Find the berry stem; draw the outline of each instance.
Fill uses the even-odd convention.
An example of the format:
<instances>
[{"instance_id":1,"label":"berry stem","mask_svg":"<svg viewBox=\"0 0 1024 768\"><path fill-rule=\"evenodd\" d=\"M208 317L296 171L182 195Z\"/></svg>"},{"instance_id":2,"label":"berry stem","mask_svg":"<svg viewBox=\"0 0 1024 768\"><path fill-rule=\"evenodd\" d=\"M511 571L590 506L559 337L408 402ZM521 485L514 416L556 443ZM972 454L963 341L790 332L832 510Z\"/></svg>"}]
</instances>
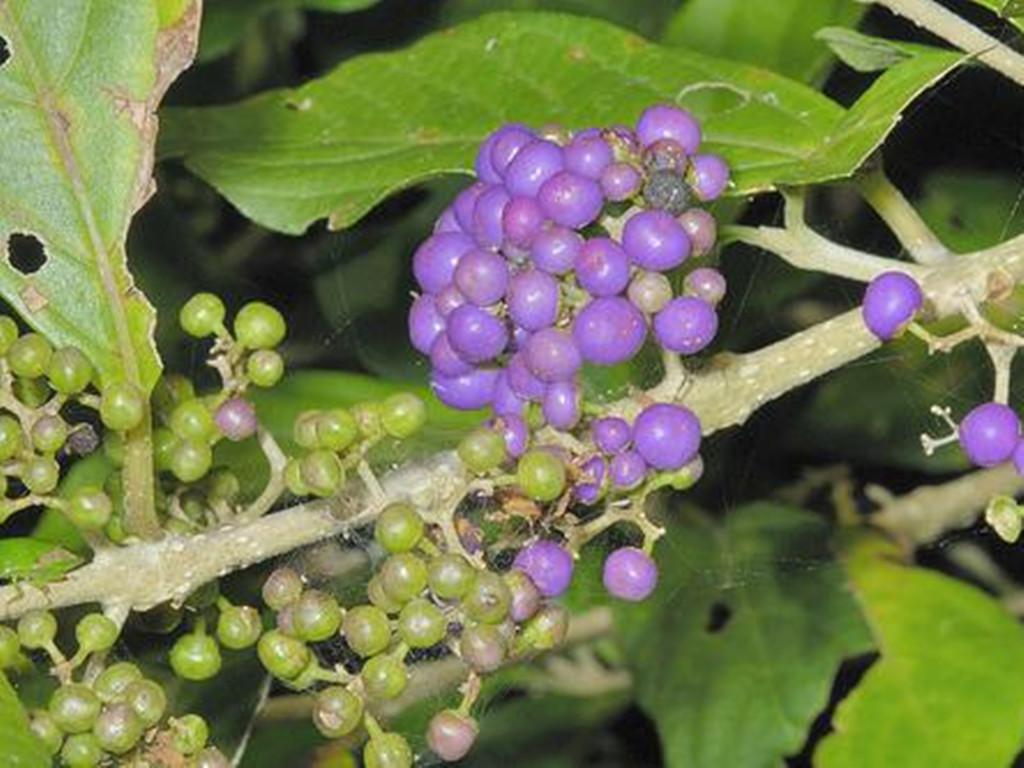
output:
<instances>
[{"instance_id":1,"label":"berry stem","mask_svg":"<svg viewBox=\"0 0 1024 768\"><path fill-rule=\"evenodd\" d=\"M993 401L998 403L1007 404L1009 400L1012 364L1019 347L995 342L987 342L985 348L995 369L994 390Z\"/></svg>"},{"instance_id":2,"label":"berry stem","mask_svg":"<svg viewBox=\"0 0 1024 768\"><path fill-rule=\"evenodd\" d=\"M260 425L257 429L257 441L268 463L269 469L269 475L268 480L261 494L248 506L237 515L238 519L242 521L250 521L260 517L270 510L281 496L286 486L284 474L288 459L271 433Z\"/></svg>"}]
</instances>

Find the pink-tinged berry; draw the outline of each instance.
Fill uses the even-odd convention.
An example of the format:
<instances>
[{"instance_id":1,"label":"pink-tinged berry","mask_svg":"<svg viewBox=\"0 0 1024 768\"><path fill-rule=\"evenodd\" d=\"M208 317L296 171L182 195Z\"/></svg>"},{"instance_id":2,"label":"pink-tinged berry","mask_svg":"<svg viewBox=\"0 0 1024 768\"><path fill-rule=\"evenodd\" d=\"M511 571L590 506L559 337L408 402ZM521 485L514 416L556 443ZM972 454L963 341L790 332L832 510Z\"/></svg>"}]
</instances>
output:
<instances>
[{"instance_id":1,"label":"pink-tinged berry","mask_svg":"<svg viewBox=\"0 0 1024 768\"><path fill-rule=\"evenodd\" d=\"M640 549L632 547L624 547L613 552L605 559L602 578L604 586L611 595L624 600L635 602L644 600L652 593L658 583L658 569L652 558Z\"/></svg>"}]
</instances>

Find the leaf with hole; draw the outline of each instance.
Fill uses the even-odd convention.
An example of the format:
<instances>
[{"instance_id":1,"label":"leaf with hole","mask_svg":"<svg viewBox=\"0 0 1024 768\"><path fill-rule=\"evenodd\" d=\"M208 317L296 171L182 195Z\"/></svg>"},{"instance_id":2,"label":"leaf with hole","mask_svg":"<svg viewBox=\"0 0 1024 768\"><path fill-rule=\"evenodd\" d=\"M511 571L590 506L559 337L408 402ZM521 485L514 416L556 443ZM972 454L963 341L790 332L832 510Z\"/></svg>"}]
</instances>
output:
<instances>
[{"instance_id":1,"label":"leaf with hole","mask_svg":"<svg viewBox=\"0 0 1024 768\"><path fill-rule=\"evenodd\" d=\"M656 555L661 570L658 589L645 603L618 606L615 619L635 675L639 703L657 723L667 765L691 768L780 764L785 756L799 752L812 722L826 706L834 677L843 659L871 650L870 636L829 549L830 527L814 514L778 505L758 503L731 510L719 522L694 509L671 510L672 523Z\"/></svg>"},{"instance_id":2,"label":"leaf with hole","mask_svg":"<svg viewBox=\"0 0 1024 768\"><path fill-rule=\"evenodd\" d=\"M656 45L601 21L550 14L494 14L436 34L403 51L355 57L326 76L297 89L270 92L227 107L168 110L161 145L164 157L182 157L189 168L215 187L249 217L275 230L297 234L325 216L332 227L349 226L390 193L439 174L470 172L478 143L501 123L516 120L536 125L559 122L571 128L631 122L652 102L672 100L694 111L703 120L708 150L722 153L732 165L735 196L772 189L778 184L803 184L847 176L878 146L898 120L901 109L960 60L956 54L941 52L922 55L886 71L849 111L806 86L776 74L747 65Z\"/></svg>"}]
</instances>

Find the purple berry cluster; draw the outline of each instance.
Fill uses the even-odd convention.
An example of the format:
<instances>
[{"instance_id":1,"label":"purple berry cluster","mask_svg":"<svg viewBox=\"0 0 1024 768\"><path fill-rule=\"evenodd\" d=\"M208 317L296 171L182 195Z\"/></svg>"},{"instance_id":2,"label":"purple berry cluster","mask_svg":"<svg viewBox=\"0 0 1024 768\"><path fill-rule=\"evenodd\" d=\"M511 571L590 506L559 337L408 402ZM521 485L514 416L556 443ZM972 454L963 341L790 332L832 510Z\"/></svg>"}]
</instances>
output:
<instances>
[{"instance_id":1,"label":"purple berry cluster","mask_svg":"<svg viewBox=\"0 0 1024 768\"><path fill-rule=\"evenodd\" d=\"M676 296L669 275L692 257L708 253L716 239L716 220L698 204L716 199L728 184L728 169L721 157L699 153L701 126L686 110L660 104L644 111L634 128L588 129L569 135L559 131L536 132L516 123L503 126L483 141L476 159L477 181L461 192L439 218L433 234L418 247L413 259L413 273L422 291L409 312L409 331L414 348L430 357L433 389L444 403L459 409L491 408L505 423L523 415L529 403L538 404L546 422L559 430L573 429L581 419L579 373L583 363L612 366L634 358L650 334L663 348L687 356L701 351L713 340L719 325L715 307L725 293L725 280L717 270L702 266L685 275L682 295Z\"/></svg>"}]
</instances>

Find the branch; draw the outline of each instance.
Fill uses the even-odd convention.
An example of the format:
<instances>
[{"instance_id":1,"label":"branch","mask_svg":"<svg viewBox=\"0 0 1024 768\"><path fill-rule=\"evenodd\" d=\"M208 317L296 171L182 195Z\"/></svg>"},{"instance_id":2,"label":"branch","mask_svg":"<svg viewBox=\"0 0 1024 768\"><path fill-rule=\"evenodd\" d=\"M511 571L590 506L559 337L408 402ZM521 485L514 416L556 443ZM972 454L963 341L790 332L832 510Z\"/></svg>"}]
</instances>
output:
<instances>
[{"instance_id":1,"label":"branch","mask_svg":"<svg viewBox=\"0 0 1024 768\"><path fill-rule=\"evenodd\" d=\"M858 186L864 198L888 226L914 261L926 265L936 265L950 259L953 255L939 239L901 192L888 178L880 168L858 178Z\"/></svg>"}]
</instances>

